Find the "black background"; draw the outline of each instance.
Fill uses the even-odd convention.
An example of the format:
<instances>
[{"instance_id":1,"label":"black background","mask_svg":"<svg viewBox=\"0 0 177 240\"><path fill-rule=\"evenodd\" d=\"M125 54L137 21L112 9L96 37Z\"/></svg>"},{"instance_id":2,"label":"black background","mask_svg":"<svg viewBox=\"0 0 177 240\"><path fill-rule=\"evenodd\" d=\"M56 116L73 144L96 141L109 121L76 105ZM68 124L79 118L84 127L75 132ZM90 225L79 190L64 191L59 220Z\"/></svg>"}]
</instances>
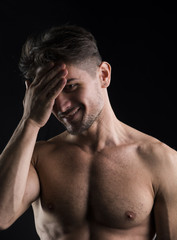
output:
<instances>
[{"instance_id":1,"label":"black background","mask_svg":"<svg viewBox=\"0 0 177 240\"><path fill-rule=\"evenodd\" d=\"M127 2L123 5L116 2L106 1L102 2L52 1L50 0L42 2L34 1L24 1L22 2L6 0L0 4L1 19L0 24L0 140L0 150L3 150L19 121L23 112L22 100L23 100L25 88L18 67L18 63L22 45L29 34L43 30L49 27L67 23L80 25L91 31L97 39L99 49L104 60L108 61L112 67L112 81L108 90L113 109L120 120L139 130L151 135L155 137L176 149L176 122L177 118L176 109L176 18L174 5L168 2L168 5L156 4L153 5L150 1L142 5L135 2L131 5ZM13 239L24 240L35 240L39 239L35 231L33 217L31 208L7 230L0 232L0 240L9 240ZM38 139L47 139L63 131L63 128L52 115L46 126L41 129Z\"/></svg>"}]
</instances>

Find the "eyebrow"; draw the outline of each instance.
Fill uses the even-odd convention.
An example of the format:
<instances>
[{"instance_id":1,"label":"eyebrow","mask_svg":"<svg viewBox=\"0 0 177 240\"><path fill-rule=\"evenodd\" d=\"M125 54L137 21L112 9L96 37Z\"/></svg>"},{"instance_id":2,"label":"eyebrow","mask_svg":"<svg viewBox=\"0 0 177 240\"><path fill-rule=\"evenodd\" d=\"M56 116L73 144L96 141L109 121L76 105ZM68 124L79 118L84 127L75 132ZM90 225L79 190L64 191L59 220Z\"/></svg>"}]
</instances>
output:
<instances>
[{"instance_id":1,"label":"eyebrow","mask_svg":"<svg viewBox=\"0 0 177 240\"><path fill-rule=\"evenodd\" d=\"M79 80L77 78L71 78L67 80L67 83L72 82L70 81Z\"/></svg>"}]
</instances>

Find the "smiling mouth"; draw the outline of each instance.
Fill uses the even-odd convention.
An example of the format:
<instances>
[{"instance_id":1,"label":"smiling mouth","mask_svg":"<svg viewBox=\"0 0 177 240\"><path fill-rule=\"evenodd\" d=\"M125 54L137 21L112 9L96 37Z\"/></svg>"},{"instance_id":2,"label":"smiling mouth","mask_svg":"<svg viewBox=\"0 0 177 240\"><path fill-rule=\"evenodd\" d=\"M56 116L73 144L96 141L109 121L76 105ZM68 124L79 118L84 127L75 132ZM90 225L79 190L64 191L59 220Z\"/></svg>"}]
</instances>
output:
<instances>
[{"instance_id":1,"label":"smiling mouth","mask_svg":"<svg viewBox=\"0 0 177 240\"><path fill-rule=\"evenodd\" d=\"M63 113L58 113L58 117L61 119L63 119L72 120L76 114L80 109L80 107L76 107L78 108L74 108L70 109Z\"/></svg>"}]
</instances>

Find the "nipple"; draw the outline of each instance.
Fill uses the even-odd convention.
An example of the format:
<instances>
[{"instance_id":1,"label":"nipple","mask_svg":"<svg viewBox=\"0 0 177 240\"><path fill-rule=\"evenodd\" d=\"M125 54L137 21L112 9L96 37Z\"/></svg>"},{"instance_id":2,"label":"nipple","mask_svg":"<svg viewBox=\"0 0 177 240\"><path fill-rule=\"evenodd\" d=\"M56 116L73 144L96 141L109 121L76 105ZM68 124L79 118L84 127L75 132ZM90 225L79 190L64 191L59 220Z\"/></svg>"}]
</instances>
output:
<instances>
[{"instance_id":1,"label":"nipple","mask_svg":"<svg viewBox=\"0 0 177 240\"><path fill-rule=\"evenodd\" d=\"M131 211L127 211L125 214L128 219L130 220L134 220L136 218L136 214L135 213Z\"/></svg>"}]
</instances>

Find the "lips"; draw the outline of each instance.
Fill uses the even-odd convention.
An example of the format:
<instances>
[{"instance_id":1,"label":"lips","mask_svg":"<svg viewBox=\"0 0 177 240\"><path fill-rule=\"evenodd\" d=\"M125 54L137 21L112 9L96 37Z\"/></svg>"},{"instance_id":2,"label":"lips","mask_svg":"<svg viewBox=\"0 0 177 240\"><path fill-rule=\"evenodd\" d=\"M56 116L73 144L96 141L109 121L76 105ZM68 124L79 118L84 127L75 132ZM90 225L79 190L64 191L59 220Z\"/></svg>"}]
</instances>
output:
<instances>
[{"instance_id":1,"label":"lips","mask_svg":"<svg viewBox=\"0 0 177 240\"><path fill-rule=\"evenodd\" d=\"M72 120L76 114L80 109L80 107L75 107L71 109L70 109L63 113L58 113L58 116L62 119Z\"/></svg>"},{"instance_id":2,"label":"lips","mask_svg":"<svg viewBox=\"0 0 177 240\"><path fill-rule=\"evenodd\" d=\"M75 109L66 116L66 118L70 117L76 114L79 110L79 108L77 108Z\"/></svg>"}]
</instances>

